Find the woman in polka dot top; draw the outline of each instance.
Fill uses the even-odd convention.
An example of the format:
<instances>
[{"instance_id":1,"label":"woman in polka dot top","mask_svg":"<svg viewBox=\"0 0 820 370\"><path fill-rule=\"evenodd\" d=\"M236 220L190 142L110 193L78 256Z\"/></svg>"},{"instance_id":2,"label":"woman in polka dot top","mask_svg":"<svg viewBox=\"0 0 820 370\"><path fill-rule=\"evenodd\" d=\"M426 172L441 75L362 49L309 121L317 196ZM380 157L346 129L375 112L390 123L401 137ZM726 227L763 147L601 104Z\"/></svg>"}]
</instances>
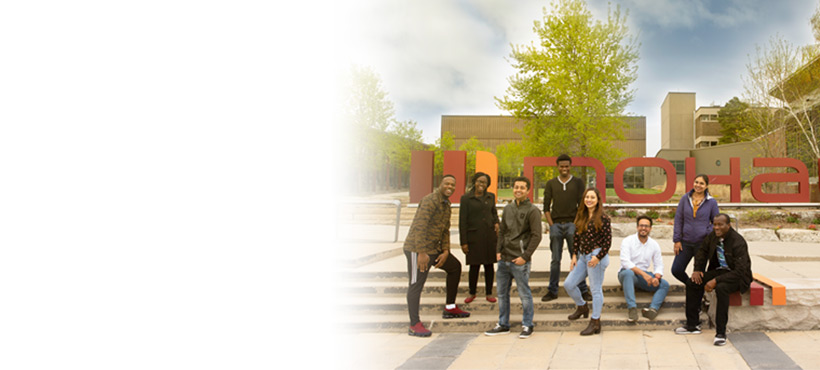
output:
<instances>
[{"instance_id":1,"label":"woman in polka dot top","mask_svg":"<svg viewBox=\"0 0 820 370\"><path fill-rule=\"evenodd\" d=\"M577 284L589 275L590 290L592 294L592 316L588 327L582 331L581 335L599 334L601 330L600 319L603 302L602 286L606 269L609 264L609 258L608 254L611 244L611 223L609 217L603 213L603 206L599 191L595 188L589 188L584 191L583 206L578 209L575 220L576 233L574 238L571 271L564 283L564 287L577 306L575 312L567 317L571 320L589 316L589 308L583 299Z\"/></svg>"}]
</instances>

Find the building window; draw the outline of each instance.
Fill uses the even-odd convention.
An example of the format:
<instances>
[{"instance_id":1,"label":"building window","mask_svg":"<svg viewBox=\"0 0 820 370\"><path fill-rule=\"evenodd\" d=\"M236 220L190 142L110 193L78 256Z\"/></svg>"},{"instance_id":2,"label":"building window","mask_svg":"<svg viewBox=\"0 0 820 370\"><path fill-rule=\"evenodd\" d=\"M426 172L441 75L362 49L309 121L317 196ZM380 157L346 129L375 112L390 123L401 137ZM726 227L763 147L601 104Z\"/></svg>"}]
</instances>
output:
<instances>
[{"instance_id":1,"label":"building window","mask_svg":"<svg viewBox=\"0 0 820 370\"><path fill-rule=\"evenodd\" d=\"M676 174L679 175L685 174L685 161L683 160L670 160L671 164L675 167Z\"/></svg>"}]
</instances>

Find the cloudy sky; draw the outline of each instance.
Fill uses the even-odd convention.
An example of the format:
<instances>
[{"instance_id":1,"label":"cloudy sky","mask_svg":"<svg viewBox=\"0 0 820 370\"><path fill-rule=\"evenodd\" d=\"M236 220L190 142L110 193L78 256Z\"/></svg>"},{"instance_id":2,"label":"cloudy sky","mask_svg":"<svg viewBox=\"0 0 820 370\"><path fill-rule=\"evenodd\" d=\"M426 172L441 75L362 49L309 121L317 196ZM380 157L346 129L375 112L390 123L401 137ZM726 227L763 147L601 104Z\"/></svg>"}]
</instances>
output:
<instances>
[{"instance_id":1,"label":"cloudy sky","mask_svg":"<svg viewBox=\"0 0 820 370\"><path fill-rule=\"evenodd\" d=\"M495 1L491 0L359 0L344 9L342 15L351 20L342 30L347 41L340 49L341 66L354 64L372 67L381 77L384 88L395 105L397 120L415 120L423 130L425 142L431 143L440 137L440 115L486 115L507 114L496 106L494 98L503 96L508 86L507 78L515 72L507 60L512 44L528 44L535 40L532 30L533 20L542 20L542 8L550 8L550 0ZM808 20L817 6L817 0L771 1L767 0L685 1L663 0L612 0L611 5L630 11L627 20L631 34L637 36L640 46L635 98L625 113L647 117L647 156L653 156L660 148L660 106L667 92L695 92L698 106L721 105L742 92L742 81L749 55L755 53L755 45L765 45L771 37L778 33L798 46L814 42ZM609 2L602 0L588 0L589 7L596 19L605 19Z\"/></svg>"}]
</instances>

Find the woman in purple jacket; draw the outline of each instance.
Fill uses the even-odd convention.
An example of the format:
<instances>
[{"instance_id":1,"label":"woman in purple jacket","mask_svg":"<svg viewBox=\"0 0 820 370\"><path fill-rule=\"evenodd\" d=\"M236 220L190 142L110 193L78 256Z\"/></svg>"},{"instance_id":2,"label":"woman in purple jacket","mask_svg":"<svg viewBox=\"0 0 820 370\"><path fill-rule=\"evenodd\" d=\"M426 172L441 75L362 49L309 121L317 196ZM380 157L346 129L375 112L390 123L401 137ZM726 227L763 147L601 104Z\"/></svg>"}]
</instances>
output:
<instances>
[{"instance_id":1,"label":"woman in purple jacket","mask_svg":"<svg viewBox=\"0 0 820 370\"><path fill-rule=\"evenodd\" d=\"M671 269L672 275L684 284L690 279L685 270L694 256L704 239L712 230L712 223L714 218L719 212L717 201L708 193L708 186L709 180L707 175L699 174L695 178L692 190L680 199L675 216L673 239L675 256Z\"/></svg>"}]
</instances>

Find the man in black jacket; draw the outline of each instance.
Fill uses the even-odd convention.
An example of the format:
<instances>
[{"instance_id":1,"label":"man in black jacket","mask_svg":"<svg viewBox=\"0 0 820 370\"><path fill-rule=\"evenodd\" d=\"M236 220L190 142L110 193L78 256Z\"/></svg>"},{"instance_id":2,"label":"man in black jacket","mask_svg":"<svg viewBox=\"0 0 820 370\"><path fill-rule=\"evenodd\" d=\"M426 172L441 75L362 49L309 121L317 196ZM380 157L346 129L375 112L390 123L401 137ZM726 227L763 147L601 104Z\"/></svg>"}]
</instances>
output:
<instances>
[{"instance_id":1,"label":"man in black jacket","mask_svg":"<svg viewBox=\"0 0 820 370\"><path fill-rule=\"evenodd\" d=\"M717 303L716 310L716 333L714 344L720 346L726 344L726 326L728 319L729 295L736 291L743 293L748 290L752 279L751 263L746 242L743 237L731 227L728 215L721 213L714 218L713 225L713 230L705 239L696 253L694 267L692 275L686 283L686 315L687 321L685 325L675 330L676 334L701 334L699 323L699 308L704 292L715 291Z\"/></svg>"},{"instance_id":2,"label":"man in black jacket","mask_svg":"<svg viewBox=\"0 0 820 370\"><path fill-rule=\"evenodd\" d=\"M518 338L526 339L532 335L534 325L533 321L534 309L533 300L529 283L532 256L541 240L541 223L540 210L529 201L528 195L531 183L527 177L518 177L513 180L513 193L515 197L515 201L506 205L503 211L496 251L497 265L497 281L499 320L494 328L484 333L490 336L510 333L510 291L512 280L515 280L523 308L522 331Z\"/></svg>"}]
</instances>

